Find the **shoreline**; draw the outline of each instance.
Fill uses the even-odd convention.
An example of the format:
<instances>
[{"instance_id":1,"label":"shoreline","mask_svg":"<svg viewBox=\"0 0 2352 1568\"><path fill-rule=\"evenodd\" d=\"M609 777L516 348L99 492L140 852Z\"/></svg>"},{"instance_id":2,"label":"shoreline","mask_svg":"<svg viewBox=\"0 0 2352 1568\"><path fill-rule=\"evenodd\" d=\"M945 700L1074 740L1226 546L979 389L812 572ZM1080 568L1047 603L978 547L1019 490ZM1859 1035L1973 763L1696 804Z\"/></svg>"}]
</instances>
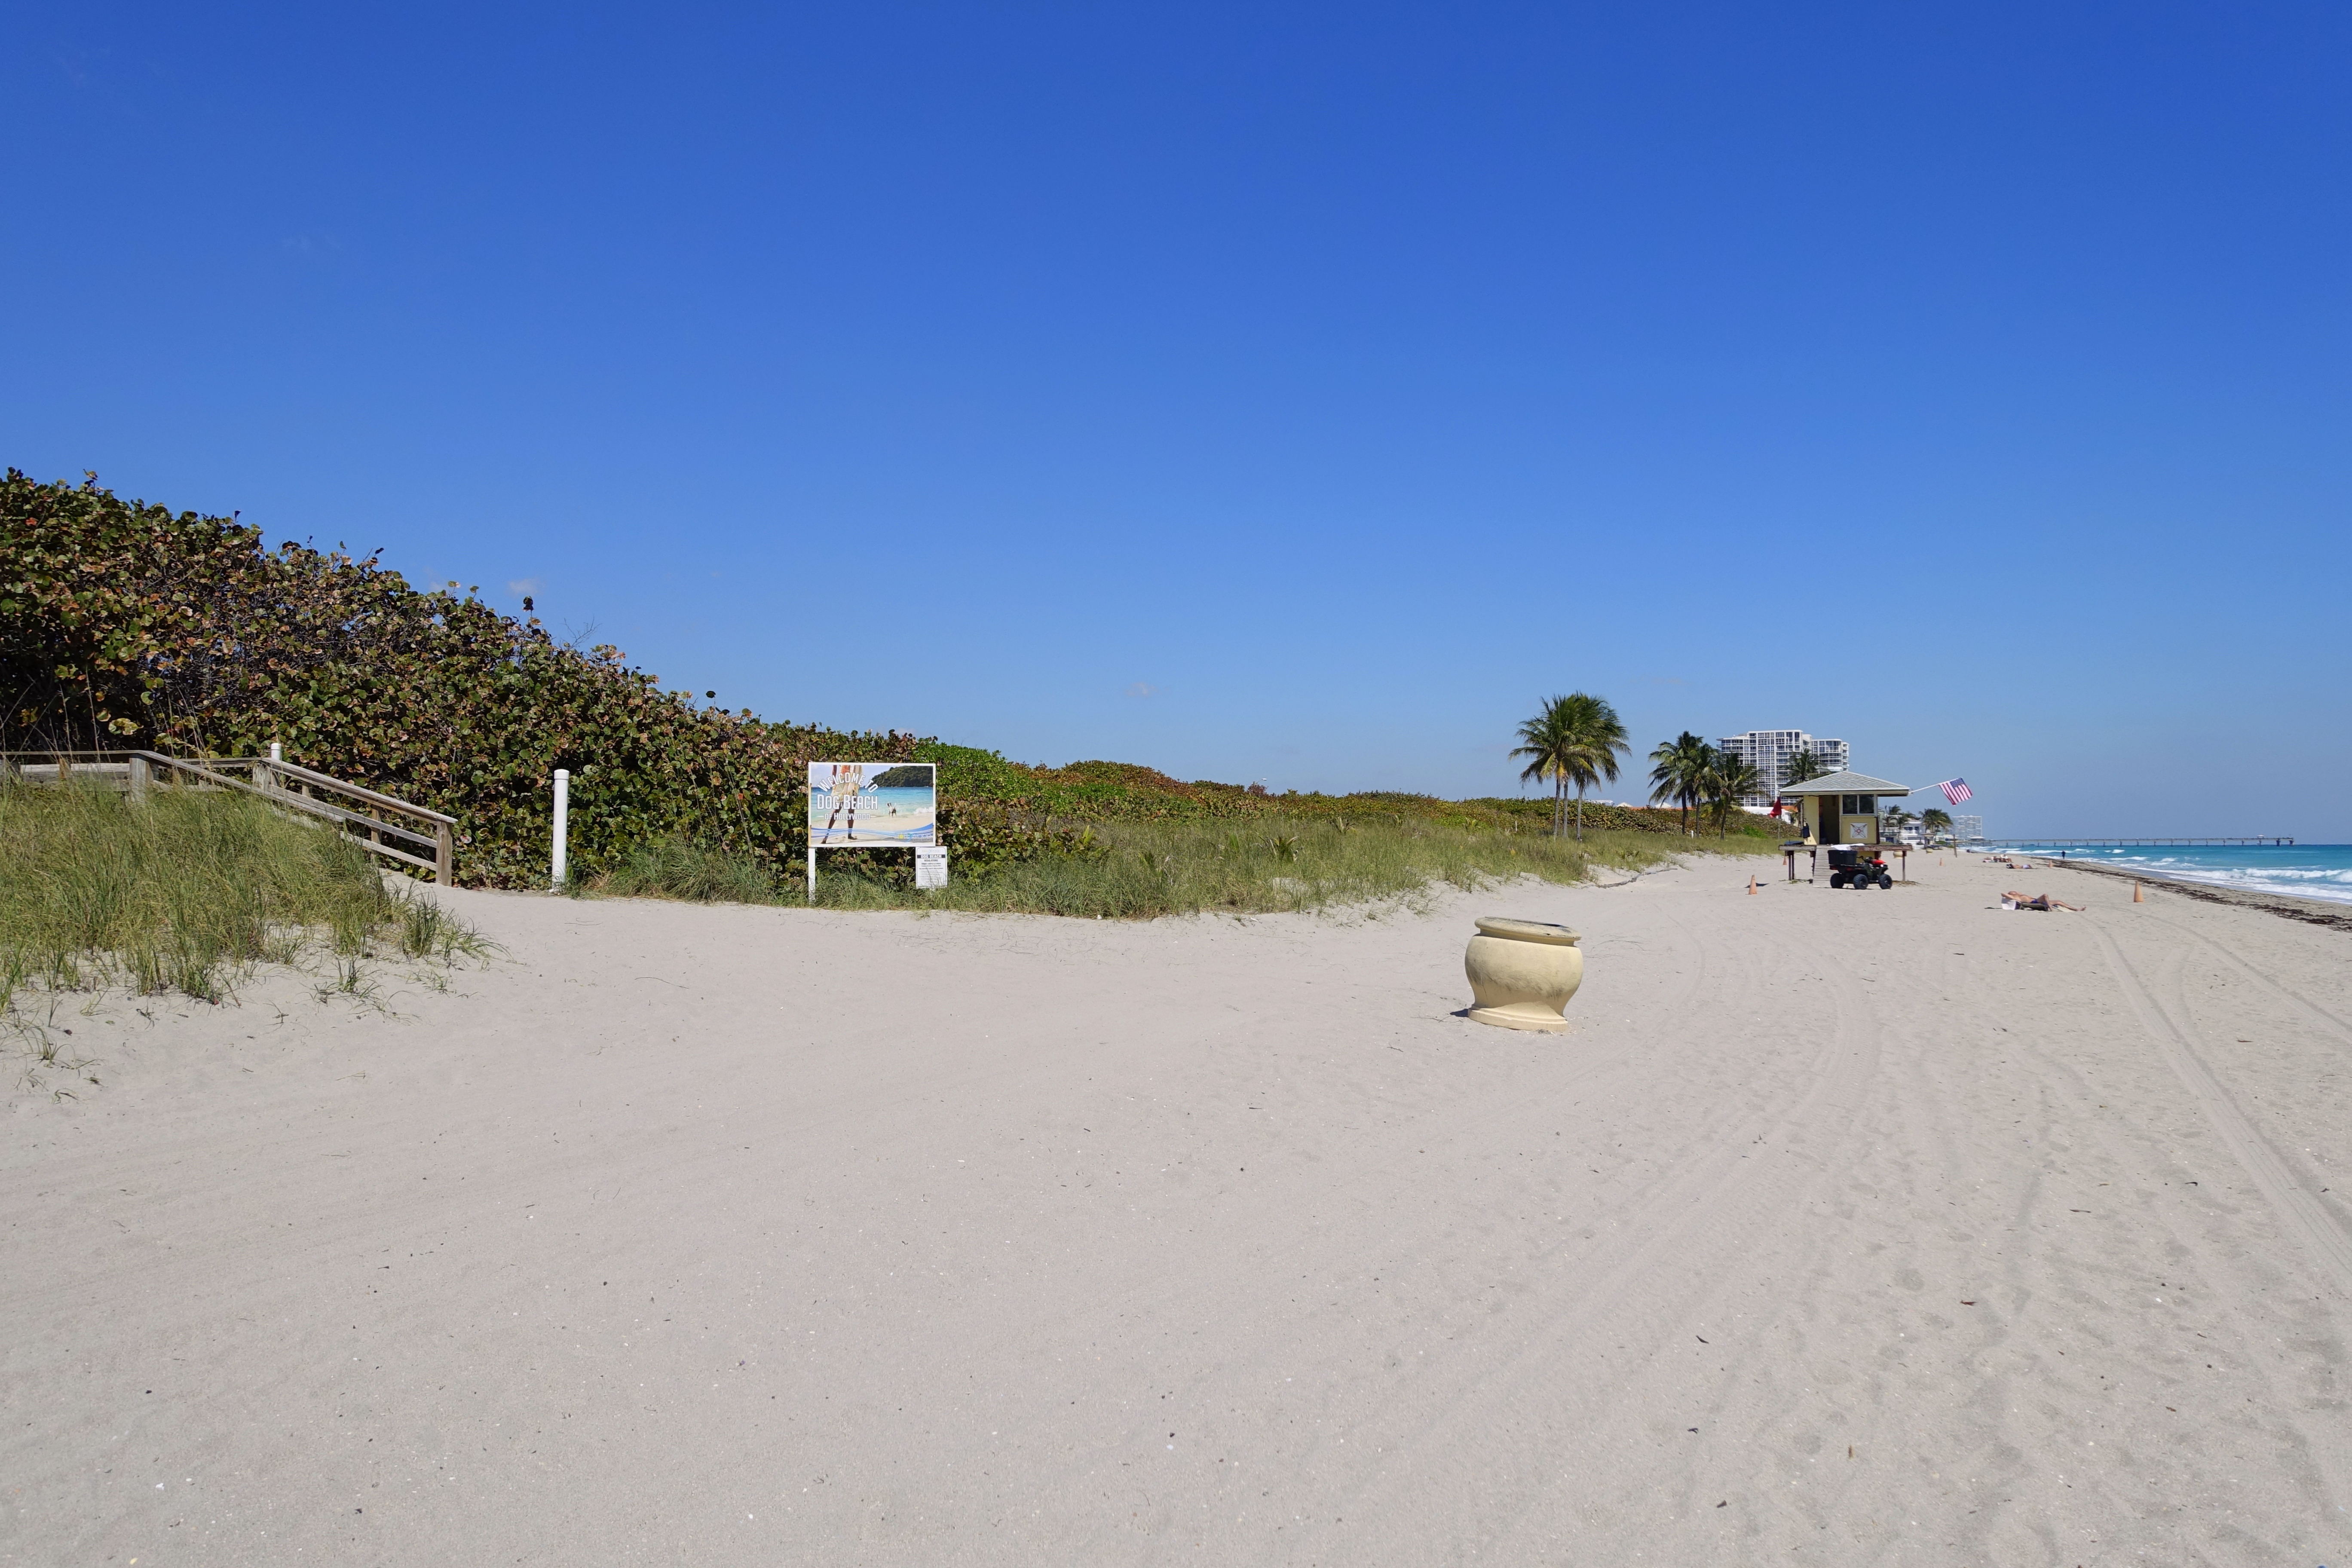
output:
<instances>
[{"instance_id":1,"label":"shoreline","mask_svg":"<svg viewBox=\"0 0 2352 1568\"><path fill-rule=\"evenodd\" d=\"M2274 915L2315 925L2352 931L2352 905L2263 891L2249 891L2141 869L2132 869L2033 854L2018 854L2015 858L2034 860L2044 866L2126 880L2152 883L2172 891L2206 901L2263 910Z\"/></svg>"}]
</instances>

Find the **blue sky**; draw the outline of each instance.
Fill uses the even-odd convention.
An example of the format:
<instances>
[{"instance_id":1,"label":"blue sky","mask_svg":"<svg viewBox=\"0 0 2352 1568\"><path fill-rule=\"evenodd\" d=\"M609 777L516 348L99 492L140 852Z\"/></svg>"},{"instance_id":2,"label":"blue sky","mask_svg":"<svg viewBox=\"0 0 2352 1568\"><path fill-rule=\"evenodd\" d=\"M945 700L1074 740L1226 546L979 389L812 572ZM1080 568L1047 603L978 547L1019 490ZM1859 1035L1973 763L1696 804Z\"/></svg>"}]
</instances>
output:
<instances>
[{"instance_id":1,"label":"blue sky","mask_svg":"<svg viewBox=\"0 0 2352 1568\"><path fill-rule=\"evenodd\" d=\"M2316 6L918 6L247 8L222 16L151 5L16 7L5 32L7 374L0 378L0 462L263 523L271 535L376 547L415 581L456 580L621 647L669 682L772 717L916 730L1042 762L1105 756L1272 786L1510 792L1509 730L1549 691L1611 696L1643 750L1676 731L1795 726L1850 740L1859 767L1913 784L1964 773L1996 831L2352 834L2352 641L2344 635L2352 423L2351 11Z\"/></svg>"}]
</instances>

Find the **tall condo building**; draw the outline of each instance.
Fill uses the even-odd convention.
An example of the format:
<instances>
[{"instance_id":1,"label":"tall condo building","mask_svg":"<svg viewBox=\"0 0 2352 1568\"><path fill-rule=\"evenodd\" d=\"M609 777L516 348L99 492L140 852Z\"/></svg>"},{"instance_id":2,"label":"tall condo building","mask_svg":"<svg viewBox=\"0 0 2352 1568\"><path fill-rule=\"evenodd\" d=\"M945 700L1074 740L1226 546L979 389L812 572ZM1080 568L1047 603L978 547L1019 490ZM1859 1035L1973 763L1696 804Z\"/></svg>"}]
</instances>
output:
<instances>
[{"instance_id":1,"label":"tall condo building","mask_svg":"<svg viewBox=\"0 0 2352 1568\"><path fill-rule=\"evenodd\" d=\"M1758 773L1761 787L1759 793L1742 798L1743 805L1767 806L1777 797L1784 782L1789 763L1800 752L1811 750L1825 773L1836 773L1848 767L1848 745L1842 740L1815 738L1803 731L1790 730L1768 730L1721 738L1719 749L1751 764Z\"/></svg>"}]
</instances>

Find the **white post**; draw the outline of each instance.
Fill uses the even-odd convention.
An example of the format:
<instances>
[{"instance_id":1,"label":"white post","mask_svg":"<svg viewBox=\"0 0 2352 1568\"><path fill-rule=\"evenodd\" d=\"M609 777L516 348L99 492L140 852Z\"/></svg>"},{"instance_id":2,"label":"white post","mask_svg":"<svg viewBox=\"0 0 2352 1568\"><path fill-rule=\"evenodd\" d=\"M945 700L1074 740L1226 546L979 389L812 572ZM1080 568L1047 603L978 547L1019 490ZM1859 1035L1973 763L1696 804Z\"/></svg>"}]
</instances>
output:
<instances>
[{"instance_id":1,"label":"white post","mask_svg":"<svg viewBox=\"0 0 2352 1568\"><path fill-rule=\"evenodd\" d=\"M282 743L274 740L269 743L268 750L269 763L275 764L282 762ZM274 766L267 772L264 783L266 788L278 789L280 780Z\"/></svg>"},{"instance_id":2,"label":"white post","mask_svg":"<svg viewBox=\"0 0 2352 1568\"><path fill-rule=\"evenodd\" d=\"M807 852L806 894L808 902L814 904L814 889L816 881L817 850L813 839Z\"/></svg>"},{"instance_id":3,"label":"white post","mask_svg":"<svg viewBox=\"0 0 2352 1568\"><path fill-rule=\"evenodd\" d=\"M553 812L551 865L552 884L558 891L563 888L567 868L567 851L569 770L559 768L553 773Z\"/></svg>"}]
</instances>

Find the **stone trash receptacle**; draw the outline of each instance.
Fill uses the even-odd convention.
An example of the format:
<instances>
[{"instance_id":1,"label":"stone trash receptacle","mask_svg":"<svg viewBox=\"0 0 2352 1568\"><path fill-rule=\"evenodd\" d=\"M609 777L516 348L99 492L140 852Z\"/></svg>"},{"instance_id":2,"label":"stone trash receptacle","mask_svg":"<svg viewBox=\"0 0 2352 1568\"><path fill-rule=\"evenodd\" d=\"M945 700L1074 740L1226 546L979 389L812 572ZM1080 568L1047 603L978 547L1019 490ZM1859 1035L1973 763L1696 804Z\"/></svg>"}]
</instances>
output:
<instances>
[{"instance_id":1,"label":"stone trash receptacle","mask_svg":"<svg viewBox=\"0 0 2352 1568\"><path fill-rule=\"evenodd\" d=\"M1584 971L1578 932L1557 924L1500 917L1477 918L1478 933L1468 943L1464 964L1476 1003L1465 1015L1474 1021L1524 1030L1564 1032L1568 1026L1561 1009L1580 987Z\"/></svg>"}]
</instances>

